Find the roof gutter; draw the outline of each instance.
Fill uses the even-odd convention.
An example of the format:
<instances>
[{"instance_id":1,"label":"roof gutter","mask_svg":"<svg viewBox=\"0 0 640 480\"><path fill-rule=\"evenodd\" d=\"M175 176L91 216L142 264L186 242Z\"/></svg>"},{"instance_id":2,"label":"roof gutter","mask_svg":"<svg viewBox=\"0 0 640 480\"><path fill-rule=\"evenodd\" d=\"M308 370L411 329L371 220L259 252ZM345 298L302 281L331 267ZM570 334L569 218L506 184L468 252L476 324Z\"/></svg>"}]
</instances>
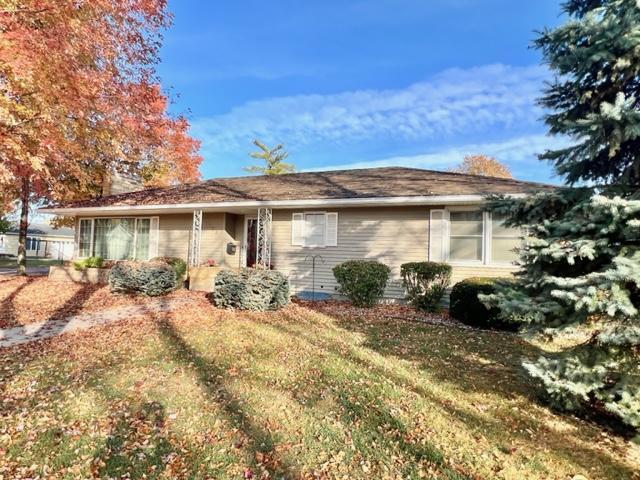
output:
<instances>
[{"instance_id":1,"label":"roof gutter","mask_svg":"<svg viewBox=\"0 0 640 480\"><path fill-rule=\"evenodd\" d=\"M136 212L141 214L150 213L181 213L195 210L212 211L226 211L251 208L269 207L273 208L288 209L314 207L373 207L419 205L465 205L482 203L486 200L486 195L446 195L442 196L412 196L390 197L375 197L348 199L320 199L249 201L213 202L174 204L105 206L99 207L59 207L41 208L37 211L43 214L69 216L122 213L130 214ZM523 198L528 195L523 193L506 195L512 198Z\"/></svg>"}]
</instances>

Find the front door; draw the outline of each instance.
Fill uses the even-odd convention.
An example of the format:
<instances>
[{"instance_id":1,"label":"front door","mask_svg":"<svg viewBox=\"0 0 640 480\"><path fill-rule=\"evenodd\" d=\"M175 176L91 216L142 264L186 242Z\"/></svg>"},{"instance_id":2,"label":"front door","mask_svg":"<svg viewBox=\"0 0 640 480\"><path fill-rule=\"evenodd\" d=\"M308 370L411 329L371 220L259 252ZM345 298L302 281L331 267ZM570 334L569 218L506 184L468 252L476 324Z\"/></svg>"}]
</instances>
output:
<instances>
[{"instance_id":1,"label":"front door","mask_svg":"<svg viewBox=\"0 0 640 480\"><path fill-rule=\"evenodd\" d=\"M257 259L256 257L257 253L257 244L258 222L257 218L246 218L245 228L246 238L246 261L245 265L248 267L252 267L255 266Z\"/></svg>"}]
</instances>

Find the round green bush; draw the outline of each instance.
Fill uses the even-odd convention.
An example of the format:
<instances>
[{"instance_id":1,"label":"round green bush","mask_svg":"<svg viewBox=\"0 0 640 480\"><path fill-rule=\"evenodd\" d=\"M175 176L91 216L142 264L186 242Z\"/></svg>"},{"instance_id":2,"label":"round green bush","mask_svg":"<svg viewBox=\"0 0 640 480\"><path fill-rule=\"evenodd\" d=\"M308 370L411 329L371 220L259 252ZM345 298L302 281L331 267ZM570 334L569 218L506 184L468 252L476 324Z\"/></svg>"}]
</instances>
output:
<instances>
[{"instance_id":1,"label":"round green bush","mask_svg":"<svg viewBox=\"0 0 640 480\"><path fill-rule=\"evenodd\" d=\"M441 307L442 298L450 283L452 271L452 267L448 264L433 262L411 262L401 265L401 275L406 294L406 298L409 304L418 309L431 312L438 311Z\"/></svg>"},{"instance_id":2,"label":"round green bush","mask_svg":"<svg viewBox=\"0 0 640 480\"><path fill-rule=\"evenodd\" d=\"M500 317L500 309L494 308L488 309L478 298L479 294L489 295L495 293L495 287L498 282L508 282L513 280L506 278L492 278L477 277L464 280L454 285L451 292L450 299L450 313L452 317L468 325L480 328L513 331L518 330L518 324L514 322L510 322L505 320Z\"/></svg>"},{"instance_id":3,"label":"round green bush","mask_svg":"<svg viewBox=\"0 0 640 480\"><path fill-rule=\"evenodd\" d=\"M211 296L216 306L220 308L231 308L243 310L263 311L280 309L288 304L290 299L288 279L281 273L276 271L247 268L239 271L231 270L222 270L216 276L214 282L214 290Z\"/></svg>"},{"instance_id":4,"label":"round green bush","mask_svg":"<svg viewBox=\"0 0 640 480\"><path fill-rule=\"evenodd\" d=\"M156 296L163 295L175 290L179 283L176 273L173 267L167 263L156 261L145 262L127 261L122 261L116 263L111 269L109 275L109 284L111 292L126 293L141 293L148 296Z\"/></svg>"},{"instance_id":5,"label":"round green bush","mask_svg":"<svg viewBox=\"0 0 640 480\"><path fill-rule=\"evenodd\" d=\"M168 264L176 271L176 275L179 280L184 278L187 270L187 263L183 259L179 257L163 256L153 258L149 262L163 262Z\"/></svg>"},{"instance_id":6,"label":"round green bush","mask_svg":"<svg viewBox=\"0 0 640 480\"><path fill-rule=\"evenodd\" d=\"M334 267L333 272L335 278L339 285L339 292L349 298L354 306L363 307L370 307L376 304L383 295L387 284L390 272L389 267L377 261L359 260L350 260Z\"/></svg>"}]
</instances>

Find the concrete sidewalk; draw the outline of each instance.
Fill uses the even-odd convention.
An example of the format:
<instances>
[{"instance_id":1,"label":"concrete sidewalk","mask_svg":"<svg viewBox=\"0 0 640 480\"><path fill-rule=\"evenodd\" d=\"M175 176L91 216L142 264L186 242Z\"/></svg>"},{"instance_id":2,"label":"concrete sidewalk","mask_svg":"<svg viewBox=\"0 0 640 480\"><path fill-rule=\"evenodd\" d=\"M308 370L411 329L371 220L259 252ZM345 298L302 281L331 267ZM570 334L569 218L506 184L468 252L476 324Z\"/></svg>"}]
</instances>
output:
<instances>
[{"instance_id":1,"label":"concrete sidewalk","mask_svg":"<svg viewBox=\"0 0 640 480\"><path fill-rule=\"evenodd\" d=\"M27 267L27 274L30 276L39 276L48 275L49 271L48 265L43 267ZM16 267L0 267L0 276L10 276L16 274Z\"/></svg>"},{"instance_id":2,"label":"concrete sidewalk","mask_svg":"<svg viewBox=\"0 0 640 480\"><path fill-rule=\"evenodd\" d=\"M58 320L46 321L5 329L0 329L0 348L12 346L53 337L65 333L85 330L97 326L151 313L165 313L189 303L189 299L153 299L145 305L136 305L110 308L104 311L77 315Z\"/></svg>"}]
</instances>

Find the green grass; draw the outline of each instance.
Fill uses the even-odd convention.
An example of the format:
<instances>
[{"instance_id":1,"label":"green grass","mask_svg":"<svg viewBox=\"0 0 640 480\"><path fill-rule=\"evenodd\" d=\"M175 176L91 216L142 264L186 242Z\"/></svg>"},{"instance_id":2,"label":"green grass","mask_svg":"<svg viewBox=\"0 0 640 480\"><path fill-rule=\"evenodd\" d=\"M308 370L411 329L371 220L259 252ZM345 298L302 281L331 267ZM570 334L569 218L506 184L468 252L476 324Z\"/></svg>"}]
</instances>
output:
<instances>
[{"instance_id":1,"label":"green grass","mask_svg":"<svg viewBox=\"0 0 640 480\"><path fill-rule=\"evenodd\" d=\"M200 299L194 307L169 316L153 315L79 335L62 337L47 345L0 350L0 473L7 478L50 477L61 478L118 478L126 474L131 478L339 478L476 479L487 478L530 479L571 478L579 473L588 478L637 478L636 447L590 423L552 412L537 401L537 389L520 369L521 358L536 356L540 351L512 335L421 325L372 315L368 317L331 316L296 305L277 313L259 314L222 312L209 307Z\"/></svg>"},{"instance_id":2,"label":"green grass","mask_svg":"<svg viewBox=\"0 0 640 480\"><path fill-rule=\"evenodd\" d=\"M31 257L27 257L27 267L45 267L56 265L61 265L64 261L53 259L39 258ZM10 258L0 258L0 268L17 268L17 260L14 256Z\"/></svg>"}]
</instances>

